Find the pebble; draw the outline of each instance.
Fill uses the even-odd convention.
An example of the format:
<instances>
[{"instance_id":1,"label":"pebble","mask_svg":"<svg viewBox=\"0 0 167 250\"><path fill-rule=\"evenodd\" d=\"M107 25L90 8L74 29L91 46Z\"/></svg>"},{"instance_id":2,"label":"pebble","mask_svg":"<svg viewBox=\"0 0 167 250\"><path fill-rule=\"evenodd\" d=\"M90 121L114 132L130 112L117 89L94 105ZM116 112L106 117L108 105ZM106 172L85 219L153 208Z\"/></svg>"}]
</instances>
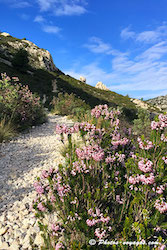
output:
<instances>
[{"instance_id":1,"label":"pebble","mask_svg":"<svg viewBox=\"0 0 167 250\"><path fill-rule=\"evenodd\" d=\"M41 171L45 169L49 169L52 167L57 167L60 162L63 163L64 159L59 152L63 145L60 136L55 134L55 128L57 124L65 124L68 126L72 126L73 122L64 117L49 114L47 123L40 126L33 126L29 133L23 134L9 142L3 142L0 146L0 221L0 250L18 250L31 249L29 242L30 235L34 239L34 243L40 248L43 242L43 238L40 236L40 232L34 217L34 213L29 210L31 204L35 198L36 194L34 190L33 184L38 176L40 176Z\"/></svg>"}]
</instances>

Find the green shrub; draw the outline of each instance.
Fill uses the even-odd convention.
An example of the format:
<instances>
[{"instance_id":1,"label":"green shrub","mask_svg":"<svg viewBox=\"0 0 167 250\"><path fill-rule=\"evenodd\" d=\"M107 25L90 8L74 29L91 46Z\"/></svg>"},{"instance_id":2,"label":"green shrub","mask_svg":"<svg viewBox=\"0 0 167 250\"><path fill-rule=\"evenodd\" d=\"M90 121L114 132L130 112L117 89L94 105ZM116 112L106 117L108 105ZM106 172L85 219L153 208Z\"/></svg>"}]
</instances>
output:
<instances>
[{"instance_id":1,"label":"green shrub","mask_svg":"<svg viewBox=\"0 0 167 250\"><path fill-rule=\"evenodd\" d=\"M15 76L11 79L5 74L1 74L2 76L2 80L0 80L0 118L1 120L5 116L7 120L11 120L11 117L14 124L17 129L21 130L29 127L33 125L39 124L45 121L46 117L43 107L40 102L40 98L29 90L28 86L25 86L18 82L18 80Z\"/></svg>"},{"instance_id":2,"label":"green shrub","mask_svg":"<svg viewBox=\"0 0 167 250\"><path fill-rule=\"evenodd\" d=\"M52 112L57 114L64 115L75 115L80 112L84 112L88 109L90 109L90 106L87 104L81 99L75 96L75 94L71 93L72 94L64 93L66 94L60 93L59 93L57 98L55 98L53 102L54 108Z\"/></svg>"},{"instance_id":3,"label":"green shrub","mask_svg":"<svg viewBox=\"0 0 167 250\"><path fill-rule=\"evenodd\" d=\"M16 68L22 71L26 71L28 68L29 59L28 58L28 52L26 50L22 49L19 50L15 53L12 61L12 65Z\"/></svg>"},{"instance_id":4,"label":"green shrub","mask_svg":"<svg viewBox=\"0 0 167 250\"><path fill-rule=\"evenodd\" d=\"M149 136L150 132L151 132L150 125L150 115L148 111L143 109L138 109L138 118L133 121L134 123L133 129L136 135L144 134L145 136Z\"/></svg>"}]
</instances>

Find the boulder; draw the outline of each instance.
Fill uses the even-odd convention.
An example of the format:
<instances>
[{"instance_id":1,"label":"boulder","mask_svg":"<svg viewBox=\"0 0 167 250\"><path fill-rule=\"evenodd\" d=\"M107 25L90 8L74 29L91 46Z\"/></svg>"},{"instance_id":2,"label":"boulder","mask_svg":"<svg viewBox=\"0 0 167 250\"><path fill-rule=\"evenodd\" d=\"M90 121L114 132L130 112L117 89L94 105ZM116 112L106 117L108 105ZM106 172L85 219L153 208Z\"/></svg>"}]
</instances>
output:
<instances>
[{"instance_id":1,"label":"boulder","mask_svg":"<svg viewBox=\"0 0 167 250\"><path fill-rule=\"evenodd\" d=\"M86 83L86 78L82 76L80 76L80 80L81 82Z\"/></svg>"},{"instance_id":2,"label":"boulder","mask_svg":"<svg viewBox=\"0 0 167 250\"><path fill-rule=\"evenodd\" d=\"M108 91L109 90L100 80L96 85L95 87L102 90L107 90Z\"/></svg>"}]
</instances>

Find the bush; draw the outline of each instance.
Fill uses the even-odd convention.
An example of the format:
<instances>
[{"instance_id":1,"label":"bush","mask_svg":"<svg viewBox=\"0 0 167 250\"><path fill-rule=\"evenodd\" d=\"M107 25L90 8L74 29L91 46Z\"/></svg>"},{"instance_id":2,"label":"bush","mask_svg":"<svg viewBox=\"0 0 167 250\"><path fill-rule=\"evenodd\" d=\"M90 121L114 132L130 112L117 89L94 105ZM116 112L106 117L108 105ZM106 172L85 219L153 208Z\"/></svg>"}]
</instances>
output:
<instances>
[{"instance_id":1,"label":"bush","mask_svg":"<svg viewBox=\"0 0 167 250\"><path fill-rule=\"evenodd\" d=\"M12 119L12 121L17 129L21 129L21 130L29 127L33 125L39 124L46 120L46 116L44 110L40 102L40 98L35 95L29 90L28 86L24 86L20 83L18 81L17 77L13 77L11 80L6 74L1 74L2 76L2 80L0 80L0 108L1 112L0 115L0 119L4 119L3 118L5 115L7 121Z\"/></svg>"},{"instance_id":2,"label":"bush","mask_svg":"<svg viewBox=\"0 0 167 250\"><path fill-rule=\"evenodd\" d=\"M75 115L81 112L85 112L88 109L90 109L90 106L84 102L84 101L77 97L72 93L71 94L65 93L66 94L60 93L59 93L57 98L55 98L53 102L54 108L52 112L57 114L64 115Z\"/></svg>"},{"instance_id":3,"label":"bush","mask_svg":"<svg viewBox=\"0 0 167 250\"><path fill-rule=\"evenodd\" d=\"M151 131L150 124L150 115L148 111L143 109L139 109L138 112L138 118L133 121L134 124L133 129L136 135L137 133L137 135L144 134L145 136L149 136Z\"/></svg>"},{"instance_id":4,"label":"bush","mask_svg":"<svg viewBox=\"0 0 167 250\"><path fill-rule=\"evenodd\" d=\"M12 61L12 65L16 68L22 71L26 71L28 68L29 59L28 58L28 52L26 51L27 50L22 49L18 50L18 52L16 52L14 56Z\"/></svg>"},{"instance_id":5,"label":"bush","mask_svg":"<svg viewBox=\"0 0 167 250\"><path fill-rule=\"evenodd\" d=\"M37 192L37 197L33 205L39 225L39 227L43 234L45 244L42 249L57 249L61 248L70 249L114 249L129 249L129 245L123 245L123 242L136 241L146 245L139 245L134 249L150 249L149 242L159 242L159 249L164 249L167 225L166 220L167 204L165 200L167 193L167 186L166 182L167 170L167 155L166 148L167 136L166 132L167 124L167 115L160 115L151 124L151 136L148 141L144 136L138 138L138 142L131 141L129 137L120 134L119 127L118 111L108 109L107 105L95 106L91 113L92 117L92 124L86 123L76 123L71 129L63 125L57 125L56 129L56 133L61 135L62 140L67 135L69 151L66 157L66 165L59 164L58 169L43 170L41 178L37 178L37 182L33 184ZM74 133L80 133L84 146L77 148L72 142L72 137ZM111 239L119 242L119 245L100 245L100 242ZM89 244L89 239L96 239L96 244L94 247Z\"/></svg>"}]
</instances>

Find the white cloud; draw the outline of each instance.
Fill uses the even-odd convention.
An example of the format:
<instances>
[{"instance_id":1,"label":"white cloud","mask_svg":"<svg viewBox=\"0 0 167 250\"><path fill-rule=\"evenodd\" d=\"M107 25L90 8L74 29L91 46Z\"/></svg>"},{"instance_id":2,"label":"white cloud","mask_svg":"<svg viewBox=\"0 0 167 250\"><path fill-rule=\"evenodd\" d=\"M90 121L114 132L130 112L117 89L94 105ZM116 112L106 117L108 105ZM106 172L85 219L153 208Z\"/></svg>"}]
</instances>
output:
<instances>
[{"instance_id":1,"label":"white cloud","mask_svg":"<svg viewBox=\"0 0 167 250\"><path fill-rule=\"evenodd\" d=\"M148 30L138 33L130 30L130 28L128 27L122 30L120 36L124 39L133 39L138 42L142 42L146 44L148 43L152 43L159 42L167 38L167 26L165 22L164 24L158 27L154 30Z\"/></svg>"},{"instance_id":2,"label":"white cloud","mask_svg":"<svg viewBox=\"0 0 167 250\"><path fill-rule=\"evenodd\" d=\"M65 71L70 75L78 78L80 74L87 78L87 83L94 86L99 81L101 81L108 86L107 87L116 92L125 94L129 94L133 97L142 98L140 97L149 98L154 97L159 95L163 95L167 94L167 40L155 42L151 46L147 43L144 47L139 45L138 43L135 43L136 47L135 54L133 49L133 51L123 52L113 49L110 43L106 43L99 38L95 37L90 39L89 44L83 45L93 53L96 53L99 59L101 58L100 56L104 54L109 56L104 60L108 60L112 67L108 70L104 70L104 67L97 62L97 61L101 62L101 60L96 60L89 64L78 67L76 65L70 69Z\"/></svg>"},{"instance_id":3,"label":"white cloud","mask_svg":"<svg viewBox=\"0 0 167 250\"><path fill-rule=\"evenodd\" d=\"M122 30L120 35L122 35L120 36L124 39L134 38L136 36L135 32L131 31L130 30L128 26L127 28L126 28Z\"/></svg>"},{"instance_id":4,"label":"white cloud","mask_svg":"<svg viewBox=\"0 0 167 250\"><path fill-rule=\"evenodd\" d=\"M45 22L45 19L40 15L39 15L35 17L34 22L41 23Z\"/></svg>"},{"instance_id":5,"label":"white cloud","mask_svg":"<svg viewBox=\"0 0 167 250\"><path fill-rule=\"evenodd\" d=\"M44 32L49 33L58 34L59 33L61 29L58 27L57 26L45 25L44 27L43 25L43 30Z\"/></svg>"},{"instance_id":6,"label":"white cloud","mask_svg":"<svg viewBox=\"0 0 167 250\"><path fill-rule=\"evenodd\" d=\"M158 32L154 31L144 31L146 32L142 32L137 35L136 40L140 42L144 42L147 43L152 42L156 42L159 38L160 33L159 35Z\"/></svg>"},{"instance_id":7,"label":"white cloud","mask_svg":"<svg viewBox=\"0 0 167 250\"><path fill-rule=\"evenodd\" d=\"M51 7L52 2L55 3L53 1L49 0L37 0L38 3L40 7L41 12L42 11L46 11L50 9Z\"/></svg>"},{"instance_id":8,"label":"white cloud","mask_svg":"<svg viewBox=\"0 0 167 250\"><path fill-rule=\"evenodd\" d=\"M84 0L37 0L38 3L41 11L45 12L48 11L52 12L53 14L57 16L61 16L66 15L66 16L79 15L83 14L87 12L85 7L86 3L86 1Z\"/></svg>"},{"instance_id":9,"label":"white cloud","mask_svg":"<svg viewBox=\"0 0 167 250\"><path fill-rule=\"evenodd\" d=\"M102 41L100 38L96 37L92 37L89 39L89 43L83 45L83 47L88 48L91 52L99 54L116 55L120 54L120 52L114 49L113 49L111 45Z\"/></svg>"},{"instance_id":10,"label":"white cloud","mask_svg":"<svg viewBox=\"0 0 167 250\"><path fill-rule=\"evenodd\" d=\"M31 6L31 4L27 1L15 1L11 2L11 3L10 7L17 8L26 8Z\"/></svg>"},{"instance_id":11,"label":"white cloud","mask_svg":"<svg viewBox=\"0 0 167 250\"><path fill-rule=\"evenodd\" d=\"M69 16L76 15L80 15L85 13L86 11L86 10L83 6L75 5L76 4L72 5L64 4L66 5L62 5L60 8L56 9L54 13L56 14L54 15L60 16L65 15Z\"/></svg>"}]
</instances>

